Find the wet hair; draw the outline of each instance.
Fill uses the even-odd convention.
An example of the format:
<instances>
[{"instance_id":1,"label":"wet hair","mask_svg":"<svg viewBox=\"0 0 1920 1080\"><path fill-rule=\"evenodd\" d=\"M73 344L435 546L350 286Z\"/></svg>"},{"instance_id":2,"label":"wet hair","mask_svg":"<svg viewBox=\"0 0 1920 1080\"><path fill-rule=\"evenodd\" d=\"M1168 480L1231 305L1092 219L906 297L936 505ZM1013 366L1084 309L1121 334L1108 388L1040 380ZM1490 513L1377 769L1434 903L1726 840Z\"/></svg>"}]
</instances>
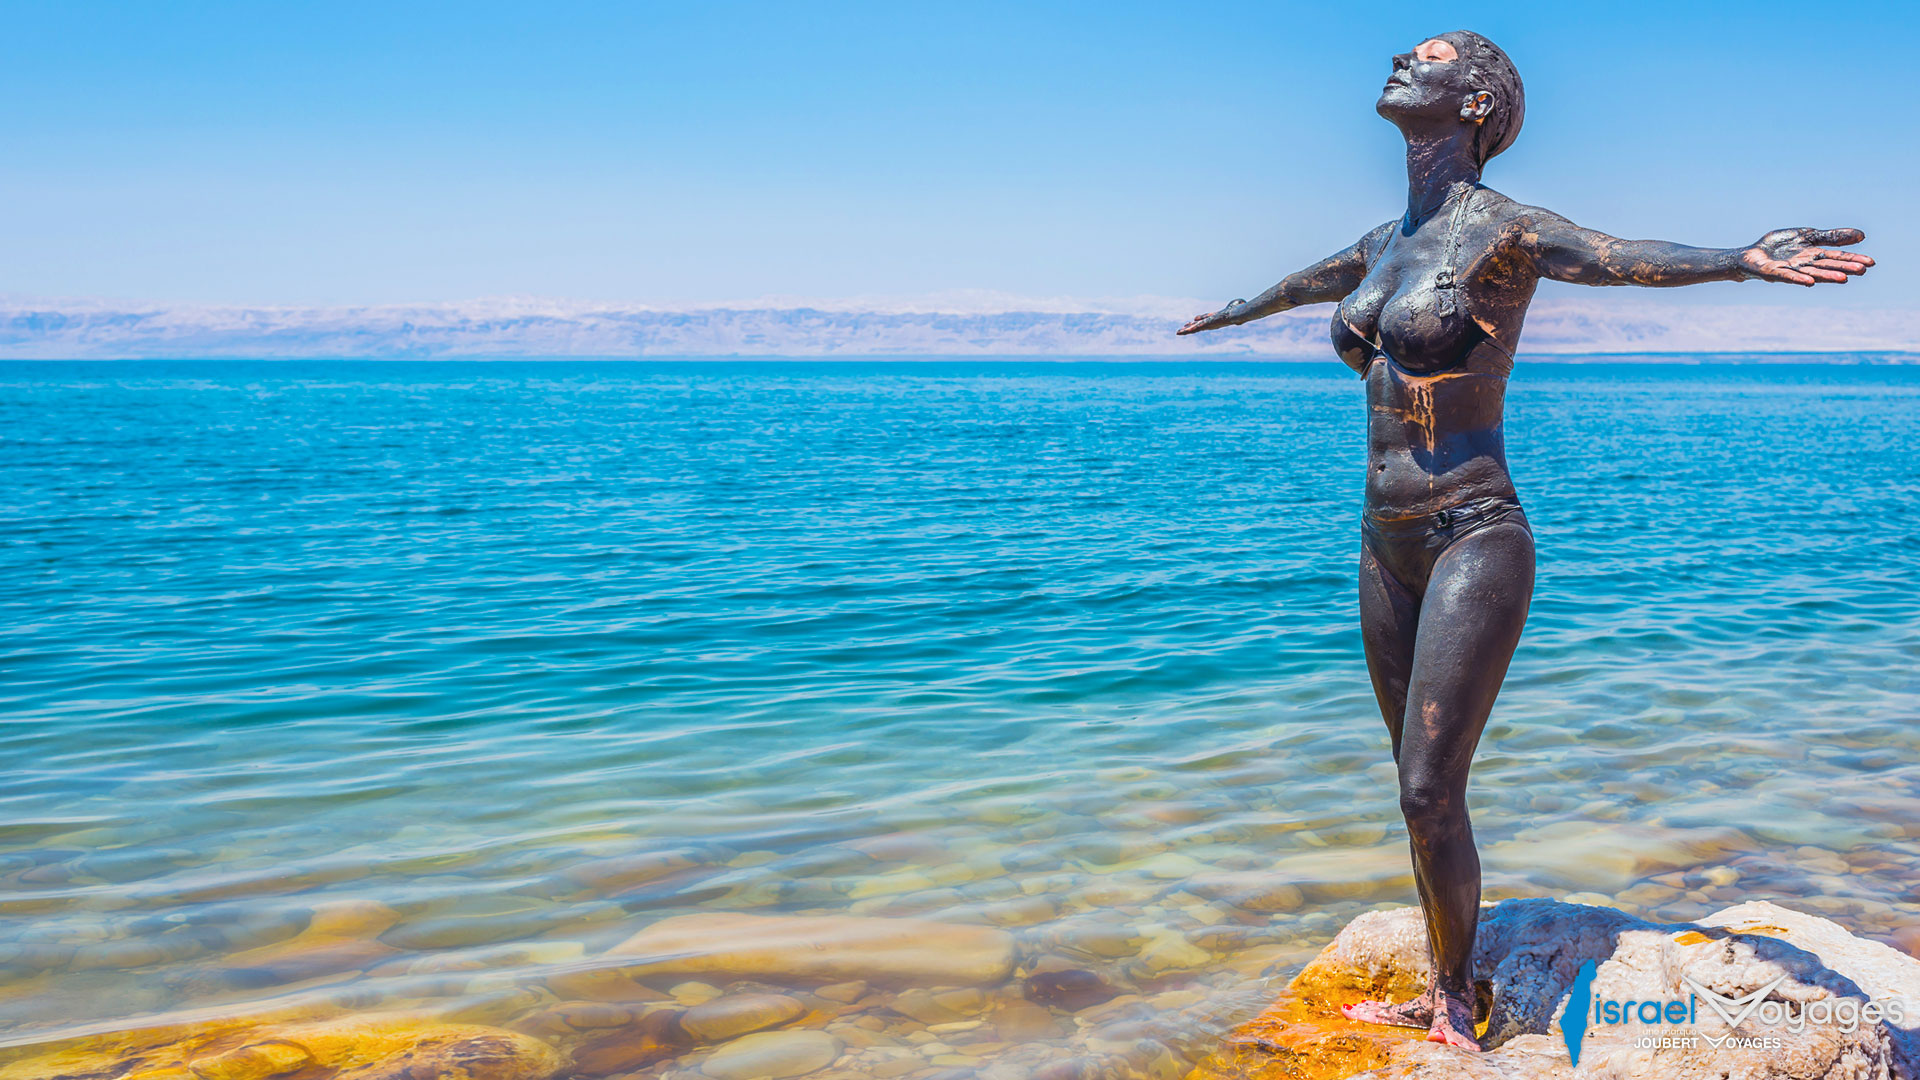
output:
<instances>
[{"instance_id":1,"label":"wet hair","mask_svg":"<svg viewBox=\"0 0 1920 1080\"><path fill-rule=\"evenodd\" d=\"M1525 111L1524 87L1517 69L1507 54L1490 40L1474 32L1462 30L1443 35L1455 45L1468 65L1470 84L1491 94L1494 99L1494 107L1476 134L1476 151L1481 166L1511 146L1520 131Z\"/></svg>"}]
</instances>

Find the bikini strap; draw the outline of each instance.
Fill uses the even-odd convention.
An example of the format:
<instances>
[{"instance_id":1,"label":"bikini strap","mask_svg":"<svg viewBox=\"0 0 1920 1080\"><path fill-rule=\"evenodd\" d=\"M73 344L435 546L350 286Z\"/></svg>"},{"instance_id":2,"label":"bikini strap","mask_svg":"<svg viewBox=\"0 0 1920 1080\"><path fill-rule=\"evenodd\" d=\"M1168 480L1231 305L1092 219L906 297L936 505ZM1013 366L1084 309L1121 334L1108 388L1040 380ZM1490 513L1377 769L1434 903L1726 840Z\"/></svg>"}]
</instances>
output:
<instances>
[{"instance_id":1,"label":"bikini strap","mask_svg":"<svg viewBox=\"0 0 1920 1080\"><path fill-rule=\"evenodd\" d=\"M1438 312L1441 317L1450 317L1459 309L1458 296L1459 287L1454 274L1454 266L1458 248L1460 224L1464 211L1473 191L1478 191L1478 185L1474 185L1455 205L1451 213L1443 254L1442 265L1436 279L1436 289L1438 293Z\"/></svg>"}]
</instances>

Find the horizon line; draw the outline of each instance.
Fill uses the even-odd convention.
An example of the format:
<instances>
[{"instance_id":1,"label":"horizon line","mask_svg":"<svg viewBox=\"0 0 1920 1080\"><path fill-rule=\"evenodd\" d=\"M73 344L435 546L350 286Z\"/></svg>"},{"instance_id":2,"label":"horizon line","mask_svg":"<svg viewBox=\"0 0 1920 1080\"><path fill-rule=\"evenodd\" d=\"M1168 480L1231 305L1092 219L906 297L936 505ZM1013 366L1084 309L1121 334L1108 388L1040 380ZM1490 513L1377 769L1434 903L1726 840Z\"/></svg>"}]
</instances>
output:
<instances>
[{"instance_id":1,"label":"horizon line","mask_svg":"<svg viewBox=\"0 0 1920 1080\"><path fill-rule=\"evenodd\" d=\"M533 293L488 294L448 299L353 301L208 301L115 296L76 296L0 292L0 309L133 310L327 312L451 309L472 306L554 310L577 314L604 311L661 314L701 312L818 311L845 314L927 315L1098 314L1186 319L1220 303L1196 298L1146 294L1127 296L1026 295L990 289L958 289L915 294L856 294L848 296L813 296L779 293L756 297L701 300L660 300L589 298ZM1535 298L1534 304L1548 307L1583 306L1592 303L1629 308L1648 306L1660 308L1765 309L1801 311L1920 312L1920 304L1859 306L1796 302L1788 300L1729 303L1714 299L1694 301L1663 297L1610 295L1603 297L1549 296ZM1308 304L1269 318L1326 305Z\"/></svg>"}]
</instances>

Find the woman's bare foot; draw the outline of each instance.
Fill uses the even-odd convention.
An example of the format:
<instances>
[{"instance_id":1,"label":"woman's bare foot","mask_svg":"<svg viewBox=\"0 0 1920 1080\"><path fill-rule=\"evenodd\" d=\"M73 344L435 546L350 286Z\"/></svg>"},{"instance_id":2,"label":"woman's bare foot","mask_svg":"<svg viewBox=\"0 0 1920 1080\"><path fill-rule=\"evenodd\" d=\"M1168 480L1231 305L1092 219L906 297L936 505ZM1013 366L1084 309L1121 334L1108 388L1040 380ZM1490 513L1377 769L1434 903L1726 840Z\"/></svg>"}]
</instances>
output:
<instances>
[{"instance_id":1,"label":"woman's bare foot","mask_svg":"<svg viewBox=\"0 0 1920 1080\"><path fill-rule=\"evenodd\" d=\"M1350 1019L1367 1023L1416 1028L1430 1028L1434 1023L1433 993L1429 991L1417 997L1397 1004L1370 1000L1341 1006L1342 1014Z\"/></svg>"},{"instance_id":2,"label":"woman's bare foot","mask_svg":"<svg viewBox=\"0 0 1920 1080\"><path fill-rule=\"evenodd\" d=\"M1443 994L1440 998L1442 1007L1433 1013L1427 1041L1440 1043L1476 1052L1482 1049L1474 1033L1473 1006L1467 999Z\"/></svg>"}]
</instances>

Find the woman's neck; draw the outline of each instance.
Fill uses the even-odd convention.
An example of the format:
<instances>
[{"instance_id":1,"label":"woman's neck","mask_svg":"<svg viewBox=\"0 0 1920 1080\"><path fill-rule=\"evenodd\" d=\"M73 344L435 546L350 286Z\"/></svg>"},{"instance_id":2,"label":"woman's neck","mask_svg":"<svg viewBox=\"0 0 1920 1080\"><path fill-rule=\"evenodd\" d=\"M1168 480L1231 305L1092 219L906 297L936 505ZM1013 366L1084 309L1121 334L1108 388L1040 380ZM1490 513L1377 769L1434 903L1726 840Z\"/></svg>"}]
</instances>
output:
<instances>
[{"instance_id":1,"label":"woman's neck","mask_svg":"<svg viewBox=\"0 0 1920 1080\"><path fill-rule=\"evenodd\" d=\"M1409 138L1407 142L1408 219L1417 225L1436 212L1459 186L1477 184L1480 179L1480 169L1472 145L1474 128L1469 127L1438 138Z\"/></svg>"}]
</instances>

